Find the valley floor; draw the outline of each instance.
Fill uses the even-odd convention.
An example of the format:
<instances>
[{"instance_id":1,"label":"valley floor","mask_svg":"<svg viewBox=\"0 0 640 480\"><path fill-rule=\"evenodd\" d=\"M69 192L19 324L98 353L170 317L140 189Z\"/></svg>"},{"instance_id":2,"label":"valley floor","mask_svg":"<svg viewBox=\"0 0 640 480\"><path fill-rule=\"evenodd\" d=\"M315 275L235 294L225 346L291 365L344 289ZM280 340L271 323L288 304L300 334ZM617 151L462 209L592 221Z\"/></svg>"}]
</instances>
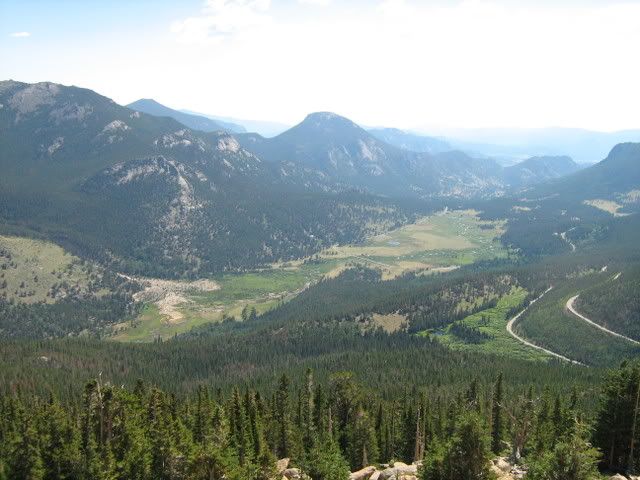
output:
<instances>
[{"instance_id":1,"label":"valley floor","mask_svg":"<svg viewBox=\"0 0 640 480\"><path fill-rule=\"evenodd\" d=\"M247 273L222 275L211 279L218 288L205 289L183 282L145 281L147 285L138 299L145 302L145 309L132 321L118 324L114 327L112 339L120 341L148 342L158 338L166 339L200 325L227 320L239 320L253 309L259 314L295 297L299 292L325 278L333 278L349 267L360 265L379 270L383 280L393 278L408 272L420 272L426 274L449 271L476 261L507 257L508 253L497 239L503 230L503 222L488 222L479 220L476 211L445 211L423 218L414 223L372 238L360 245L337 246L329 248L310 258L273 265L269 268ZM159 282L164 288L156 287Z\"/></svg>"}]
</instances>

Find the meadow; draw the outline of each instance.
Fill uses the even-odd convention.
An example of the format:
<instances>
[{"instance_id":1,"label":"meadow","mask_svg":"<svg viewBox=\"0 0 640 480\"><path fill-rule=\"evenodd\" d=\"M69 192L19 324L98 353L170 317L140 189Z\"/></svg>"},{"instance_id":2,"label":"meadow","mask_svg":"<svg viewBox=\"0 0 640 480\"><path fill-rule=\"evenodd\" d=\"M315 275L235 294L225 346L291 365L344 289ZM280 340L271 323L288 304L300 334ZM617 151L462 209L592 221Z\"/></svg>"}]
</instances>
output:
<instances>
[{"instance_id":1,"label":"meadow","mask_svg":"<svg viewBox=\"0 0 640 480\"><path fill-rule=\"evenodd\" d=\"M497 239L503 231L503 222L492 222L480 221L475 211L444 211L391 231L371 238L360 245L333 246L312 257L295 261L275 264L267 268L247 273L222 275L212 278L221 288L213 291L194 291L186 294L183 302L176 306L181 318L177 321L170 321L154 304L148 304L134 321L116 326L112 339L122 341L148 342L158 338L168 338L208 322L240 320L243 309L255 309L258 315L294 297L302 290L327 277L334 277L350 266L363 265L380 271L384 281L410 271L427 274L446 271L481 260L504 257L509 254Z\"/></svg>"},{"instance_id":2,"label":"meadow","mask_svg":"<svg viewBox=\"0 0 640 480\"><path fill-rule=\"evenodd\" d=\"M52 303L55 299L65 295L72 291L79 292L85 290L91 279L92 268L54 243L25 237L7 236L0 236L0 296L23 303L35 303L39 302Z\"/></svg>"},{"instance_id":3,"label":"meadow","mask_svg":"<svg viewBox=\"0 0 640 480\"><path fill-rule=\"evenodd\" d=\"M524 308L523 303L527 295L527 291L520 287L513 287L509 293L499 298L495 307L488 308L468 316L459 322L467 327L474 329L482 333L485 338L477 343L471 343L456 335L451 325L439 331L427 332L422 332L421 335L432 335L443 344L453 349L469 351L476 351L494 354L498 354L528 360L547 360L551 357L539 351L522 344L510 335L506 329L507 322L511 317L514 309Z\"/></svg>"}]
</instances>

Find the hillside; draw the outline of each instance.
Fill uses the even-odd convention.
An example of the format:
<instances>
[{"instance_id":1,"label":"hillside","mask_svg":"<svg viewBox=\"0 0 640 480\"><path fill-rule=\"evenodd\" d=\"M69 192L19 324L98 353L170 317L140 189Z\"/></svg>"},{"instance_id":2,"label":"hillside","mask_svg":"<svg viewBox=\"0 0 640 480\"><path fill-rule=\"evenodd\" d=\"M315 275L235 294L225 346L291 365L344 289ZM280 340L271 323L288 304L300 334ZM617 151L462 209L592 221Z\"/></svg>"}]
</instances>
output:
<instances>
[{"instance_id":1,"label":"hillside","mask_svg":"<svg viewBox=\"0 0 640 480\"><path fill-rule=\"evenodd\" d=\"M165 276L191 276L253 267L276 261L309 255L324 245L356 241L386 225L408 220L407 212L391 202L355 194L325 195L317 185L315 174L267 163L240 147L234 137L220 132L205 134L186 128L172 118L153 116L131 110L89 90L46 83L29 85L17 82L0 83L0 131L0 167L4 173L0 181L0 219L28 234L36 230L70 247L74 252L107 263L119 271Z\"/></svg>"},{"instance_id":2,"label":"hillside","mask_svg":"<svg viewBox=\"0 0 640 480\"><path fill-rule=\"evenodd\" d=\"M163 117L170 117L191 129L207 132L225 131L231 133L241 133L245 131L242 126L226 122L220 122L204 116L184 112L172 109L163 105L152 99L141 99L126 105L130 109L151 115Z\"/></svg>"},{"instance_id":3,"label":"hillside","mask_svg":"<svg viewBox=\"0 0 640 480\"><path fill-rule=\"evenodd\" d=\"M570 157L564 156L547 156L543 157L533 157L511 166L504 169L504 175L505 181L508 185L516 187L525 187L562 177L575 172L580 168Z\"/></svg>"}]
</instances>

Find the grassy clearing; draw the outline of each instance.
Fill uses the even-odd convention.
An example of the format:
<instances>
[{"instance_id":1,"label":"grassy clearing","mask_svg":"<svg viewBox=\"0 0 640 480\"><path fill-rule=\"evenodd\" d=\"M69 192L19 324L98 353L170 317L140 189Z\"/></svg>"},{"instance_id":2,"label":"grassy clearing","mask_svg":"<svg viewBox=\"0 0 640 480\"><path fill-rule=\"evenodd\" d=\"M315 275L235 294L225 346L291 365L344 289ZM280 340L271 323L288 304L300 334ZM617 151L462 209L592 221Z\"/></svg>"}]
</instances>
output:
<instances>
[{"instance_id":1,"label":"grassy clearing","mask_svg":"<svg viewBox=\"0 0 640 480\"><path fill-rule=\"evenodd\" d=\"M6 236L0 236L0 295L19 302L26 303L46 302L51 304L56 299L75 292L85 291L91 278L90 267L83 265L81 261L54 243L22 237Z\"/></svg>"},{"instance_id":2,"label":"grassy clearing","mask_svg":"<svg viewBox=\"0 0 640 480\"><path fill-rule=\"evenodd\" d=\"M183 293L186 301L173 307L180 317L171 321L157 309L146 309L139 317L133 327L119 326L118 333L112 338L123 341L151 341L159 336L166 338L207 322L216 322L228 317L239 318L243 307L255 308L258 314L294 297L299 291L327 277L334 277L350 266L358 264L381 270L383 279L389 279L409 271L429 273L448 270L480 260L506 256L507 252L496 239L503 231L503 222L481 222L474 211L454 211L439 213L385 234L373 237L362 245L332 247L309 259L276 264L270 268L250 273L223 275L212 279L220 286L220 290Z\"/></svg>"},{"instance_id":3,"label":"grassy clearing","mask_svg":"<svg viewBox=\"0 0 640 480\"><path fill-rule=\"evenodd\" d=\"M595 199L593 200L585 200L583 203L611 214L616 217L626 216L627 214L618 211L623 208L623 206L614 201L601 199Z\"/></svg>"},{"instance_id":4,"label":"grassy clearing","mask_svg":"<svg viewBox=\"0 0 640 480\"><path fill-rule=\"evenodd\" d=\"M486 309L464 318L461 322L468 327L475 328L491 337L478 343L468 343L451 332L450 327L438 332L432 332L440 342L453 349L460 350L480 351L488 353L499 354L523 359L536 360L543 360L551 358L543 353L522 344L513 338L506 330L510 310L521 306L527 294L526 290L515 286L510 293L500 298L495 307Z\"/></svg>"},{"instance_id":5,"label":"grassy clearing","mask_svg":"<svg viewBox=\"0 0 640 480\"><path fill-rule=\"evenodd\" d=\"M392 278L408 271L421 271L443 267L465 265L481 260L507 256L508 253L497 240L504 230L504 222L483 222L478 219L477 212L470 211L446 211L424 218L413 224L405 226L393 231L373 237L362 245L353 245L333 247L322 252L320 257L326 259L336 259L366 264L381 271L384 279Z\"/></svg>"},{"instance_id":6,"label":"grassy clearing","mask_svg":"<svg viewBox=\"0 0 640 480\"><path fill-rule=\"evenodd\" d=\"M406 316L399 314L388 314L384 315L376 313L374 313L371 320L374 326L382 328L385 332L389 333L393 333L399 331L406 323Z\"/></svg>"},{"instance_id":7,"label":"grassy clearing","mask_svg":"<svg viewBox=\"0 0 640 480\"><path fill-rule=\"evenodd\" d=\"M157 303L147 305L134 322L118 325L112 338L117 341L148 342L158 338L166 339L200 325L213 322L219 322L226 318L240 319L244 307L255 308L257 314L263 313L292 298L302 289L318 281L335 267L335 261L316 263L300 263L296 265L285 264L279 265L274 268L245 274L235 274L219 276L214 279L221 288L210 291L183 291L184 301L172 308L181 315L179 319L170 319L167 315L163 315Z\"/></svg>"}]
</instances>

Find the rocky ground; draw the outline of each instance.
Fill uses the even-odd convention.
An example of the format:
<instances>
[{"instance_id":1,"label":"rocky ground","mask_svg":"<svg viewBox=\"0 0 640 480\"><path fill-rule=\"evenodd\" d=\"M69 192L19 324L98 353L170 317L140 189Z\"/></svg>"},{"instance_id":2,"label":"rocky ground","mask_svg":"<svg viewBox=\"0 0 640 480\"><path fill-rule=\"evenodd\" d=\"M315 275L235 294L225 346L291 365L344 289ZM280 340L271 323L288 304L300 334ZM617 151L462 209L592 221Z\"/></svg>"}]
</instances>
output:
<instances>
[{"instance_id":1,"label":"rocky ground","mask_svg":"<svg viewBox=\"0 0 640 480\"><path fill-rule=\"evenodd\" d=\"M400 462L395 462L392 464L387 464L377 467L372 465L351 473L348 480L418 480L418 470L421 462L415 462L410 465ZM490 468L491 472L495 475L496 480L526 480L526 470L520 466L510 463L506 457L499 457L492 460ZM278 475L275 480L314 480L298 468L290 468L289 463L289 459L282 459L277 462ZM603 476L611 480L640 480L640 476L630 476L628 477L618 474L611 476Z\"/></svg>"}]
</instances>

